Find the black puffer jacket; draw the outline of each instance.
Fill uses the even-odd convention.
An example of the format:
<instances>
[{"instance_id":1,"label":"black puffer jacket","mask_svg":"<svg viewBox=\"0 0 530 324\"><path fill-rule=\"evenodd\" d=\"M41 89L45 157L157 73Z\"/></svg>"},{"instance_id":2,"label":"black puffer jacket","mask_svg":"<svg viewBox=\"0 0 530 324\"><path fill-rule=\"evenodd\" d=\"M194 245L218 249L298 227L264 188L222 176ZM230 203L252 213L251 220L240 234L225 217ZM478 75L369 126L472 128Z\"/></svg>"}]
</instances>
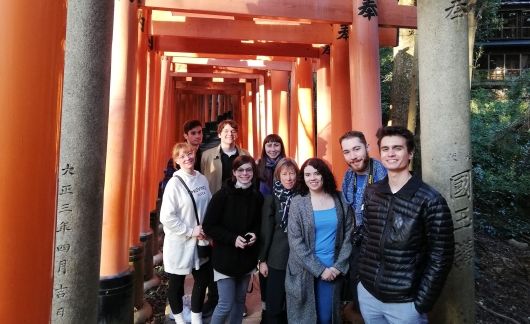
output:
<instances>
[{"instance_id":1,"label":"black puffer jacket","mask_svg":"<svg viewBox=\"0 0 530 324\"><path fill-rule=\"evenodd\" d=\"M261 193L257 191L254 185L247 189L237 188L234 187L234 182L227 180L218 192L214 194L208 206L203 223L203 228L206 234L214 240L214 245L212 255L212 261L214 269L223 274L233 277L238 277L243 275L255 268L258 260L259 238L263 200ZM237 236L243 236L249 232L257 234L257 243L244 249L236 248L235 243Z\"/></svg>"},{"instance_id":2,"label":"black puffer jacket","mask_svg":"<svg viewBox=\"0 0 530 324\"><path fill-rule=\"evenodd\" d=\"M387 178L366 188L363 221L364 226L359 265L361 282L368 291L382 302L414 302L416 309L421 313L428 312L433 306L440 293L453 262L454 250L453 224L451 214L445 199L435 190L420 180L417 176L413 176L397 193L392 194Z\"/></svg>"}]
</instances>

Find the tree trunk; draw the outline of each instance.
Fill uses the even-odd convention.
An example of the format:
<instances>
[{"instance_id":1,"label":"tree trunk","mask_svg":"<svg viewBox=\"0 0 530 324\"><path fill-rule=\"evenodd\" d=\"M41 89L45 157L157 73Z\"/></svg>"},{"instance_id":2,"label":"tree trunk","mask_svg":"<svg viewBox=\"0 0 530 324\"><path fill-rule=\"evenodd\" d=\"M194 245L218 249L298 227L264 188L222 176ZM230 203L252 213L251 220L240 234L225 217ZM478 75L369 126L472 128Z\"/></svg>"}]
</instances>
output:
<instances>
[{"instance_id":1,"label":"tree trunk","mask_svg":"<svg viewBox=\"0 0 530 324\"><path fill-rule=\"evenodd\" d=\"M471 86L473 74L474 64L474 51L475 37L477 29L478 24L477 15L477 0L468 0L468 16L467 14L468 21L468 51L469 63L468 61L469 67L469 76L470 86Z\"/></svg>"}]
</instances>

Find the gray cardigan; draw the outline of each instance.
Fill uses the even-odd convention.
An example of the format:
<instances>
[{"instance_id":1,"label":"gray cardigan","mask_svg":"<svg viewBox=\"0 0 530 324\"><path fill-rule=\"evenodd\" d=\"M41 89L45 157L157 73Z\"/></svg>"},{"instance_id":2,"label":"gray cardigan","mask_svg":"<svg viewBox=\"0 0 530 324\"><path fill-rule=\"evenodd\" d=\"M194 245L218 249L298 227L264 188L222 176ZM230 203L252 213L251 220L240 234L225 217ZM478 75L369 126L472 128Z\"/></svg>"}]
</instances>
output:
<instances>
[{"instance_id":1,"label":"gray cardigan","mask_svg":"<svg viewBox=\"0 0 530 324\"><path fill-rule=\"evenodd\" d=\"M314 253L315 247L315 236L314 219L310 195L293 197L289 211L288 238L290 250L286 273L285 283L286 287L288 320L290 324L301 323L305 324L317 322L314 286L315 278L319 277L326 267L319 260ZM354 220L354 215L352 209L344 200L343 195L339 193L334 196L335 206L337 210L337 227L335 244L334 267L344 275L349 269L349 258L352 249L351 238ZM341 323L340 303L342 276L334 281L333 304L333 323Z\"/></svg>"}]
</instances>

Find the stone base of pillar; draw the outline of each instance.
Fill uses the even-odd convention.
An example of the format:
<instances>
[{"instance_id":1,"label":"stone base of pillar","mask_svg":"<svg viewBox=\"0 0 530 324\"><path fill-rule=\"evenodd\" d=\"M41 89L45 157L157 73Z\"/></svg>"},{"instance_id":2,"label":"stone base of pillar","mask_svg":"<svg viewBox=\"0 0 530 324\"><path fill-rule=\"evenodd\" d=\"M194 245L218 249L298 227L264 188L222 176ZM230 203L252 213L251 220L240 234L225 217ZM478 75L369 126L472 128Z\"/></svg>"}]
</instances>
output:
<instances>
[{"instance_id":1,"label":"stone base of pillar","mask_svg":"<svg viewBox=\"0 0 530 324\"><path fill-rule=\"evenodd\" d=\"M134 268L133 276L134 288L134 308L138 309L142 308L143 304L143 293L144 271L144 249L143 245L138 245L129 248L129 261L130 265Z\"/></svg>"},{"instance_id":2,"label":"stone base of pillar","mask_svg":"<svg viewBox=\"0 0 530 324\"><path fill-rule=\"evenodd\" d=\"M137 309L134 313L134 324L142 324L146 323L148 319L152 316L153 312L152 306L147 302L144 301L141 309Z\"/></svg>"},{"instance_id":3,"label":"stone base of pillar","mask_svg":"<svg viewBox=\"0 0 530 324\"><path fill-rule=\"evenodd\" d=\"M155 274L154 274L152 278L149 280L144 282L143 284L144 292L150 289L158 286L161 284L161 280L159 276Z\"/></svg>"},{"instance_id":4,"label":"stone base of pillar","mask_svg":"<svg viewBox=\"0 0 530 324\"><path fill-rule=\"evenodd\" d=\"M98 323L104 324L109 323L132 323L134 319L133 290L133 271L131 269L123 273L117 275L113 277L100 279L100 284L98 300Z\"/></svg>"},{"instance_id":5,"label":"stone base of pillar","mask_svg":"<svg viewBox=\"0 0 530 324\"><path fill-rule=\"evenodd\" d=\"M153 233L151 232L149 233L142 233L140 237L140 241L141 241L144 247L144 281L151 279L154 273L153 264L153 253L152 249L153 239Z\"/></svg>"}]
</instances>

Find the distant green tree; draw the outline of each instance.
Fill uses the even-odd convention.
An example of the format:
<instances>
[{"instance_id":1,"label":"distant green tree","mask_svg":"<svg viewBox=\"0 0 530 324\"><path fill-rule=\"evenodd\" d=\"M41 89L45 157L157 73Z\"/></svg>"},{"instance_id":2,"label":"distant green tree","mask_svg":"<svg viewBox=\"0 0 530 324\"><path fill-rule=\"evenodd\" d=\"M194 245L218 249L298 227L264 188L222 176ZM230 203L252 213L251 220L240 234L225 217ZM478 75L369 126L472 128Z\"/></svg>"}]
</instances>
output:
<instances>
[{"instance_id":1,"label":"distant green tree","mask_svg":"<svg viewBox=\"0 0 530 324\"><path fill-rule=\"evenodd\" d=\"M524 76L522 82L517 82L502 90L484 89L480 88L472 90L471 113L471 131L475 204L475 209L491 224L496 228L507 233L530 230L530 113L529 92L530 76Z\"/></svg>"}]
</instances>

